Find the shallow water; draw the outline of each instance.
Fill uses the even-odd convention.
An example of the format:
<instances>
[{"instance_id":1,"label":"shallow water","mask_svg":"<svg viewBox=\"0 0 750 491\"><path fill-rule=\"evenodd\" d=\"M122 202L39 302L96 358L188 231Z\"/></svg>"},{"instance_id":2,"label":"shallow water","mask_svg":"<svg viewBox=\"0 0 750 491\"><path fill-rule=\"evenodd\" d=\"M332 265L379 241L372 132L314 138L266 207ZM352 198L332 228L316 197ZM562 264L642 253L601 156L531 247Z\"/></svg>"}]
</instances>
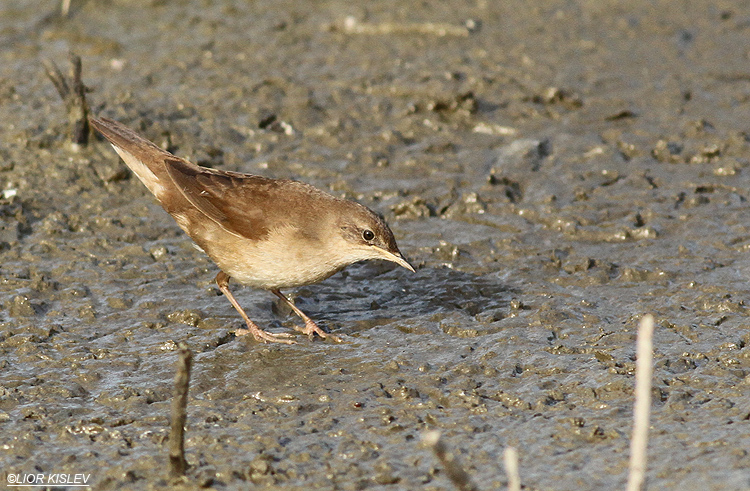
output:
<instances>
[{"instance_id":1,"label":"shallow water","mask_svg":"<svg viewBox=\"0 0 750 491\"><path fill-rule=\"evenodd\" d=\"M87 473L97 489L167 489L167 439L176 342L184 341L196 352L187 415L188 488L361 489L453 489L421 438L423 430L440 429L482 490L507 484L500 462L506 445L517 446L525 489L615 489L626 483L631 416L636 327L643 313L656 316L655 368L647 485L654 489L748 489L750 484L748 273L748 136L747 16L735 6L638 2L627 4L536 2L404 4L397 2L119 2L74 2L70 18L56 16L57 3L19 2L0 8L0 184L5 191L0 203L0 478L29 473ZM66 113L40 64L47 57L65 67L69 49L81 56L93 111L119 120L178 154L203 165L305 181L383 212L417 274L389 264L358 264L319 284L292 291L300 308L344 340L340 345L301 338L295 346L268 346L232 334L242 321L213 285L216 267L197 250L102 140L80 150L66 143ZM288 331L294 322L267 292L232 286L252 319L274 331ZM347 30L347 15L366 30Z\"/></svg>"}]
</instances>

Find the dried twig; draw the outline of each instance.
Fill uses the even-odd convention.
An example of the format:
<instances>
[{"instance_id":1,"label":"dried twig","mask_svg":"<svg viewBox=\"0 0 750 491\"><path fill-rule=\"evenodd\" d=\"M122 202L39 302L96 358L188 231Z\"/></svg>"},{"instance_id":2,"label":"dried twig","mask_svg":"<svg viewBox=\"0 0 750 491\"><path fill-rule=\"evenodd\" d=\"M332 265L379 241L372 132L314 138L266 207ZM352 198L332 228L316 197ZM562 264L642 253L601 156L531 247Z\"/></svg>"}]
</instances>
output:
<instances>
[{"instance_id":1,"label":"dried twig","mask_svg":"<svg viewBox=\"0 0 750 491\"><path fill-rule=\"evenodd\" d=\"M467 37L470 33L470 28L466 26L457 26L448 24L434 23L393 23L389 22L376 24L368 23L362 23L352 16L348 16L344 22L344 32L351 34L380 35L405 34L413 34L434 35L440 37L452 36L457 37Z\"/></svg>"},{"instance_id":2,"label":"dried twig","mask_svg":"<svg viewBox=\"0 0 750 491\"><path fill-rule=\"evenodd\" d=\"M647 462L648 429L650 416L652 377L652 363L653 355L652 338L654 327L654 318L650 315L645 315L641 321L638 333L637 345L636 378L634 412L634 424L631 442L630 468L628 478L627 491L638 491L642 489L645 479L645 473Z\"/></svg>"},{"instance_id":3,"label":"dried twig","mask_svg":"<svg viewBox=\"0 0 750 491\"><path fill-rule=\"evenodd\" d=\"M87 117L89 110L86 100L85 94L88 90L81 80L82 68L80 56L70 54L71 69L68 81L56 65L51 60L44 60L44 64L47 75L54 85L66 106L70 126L71 140L74 144L87 145L90 130Z\"/></svg>"},{"instance_id":4,"label":"dried twig","mask_svg":"<svg viewBox=\"0 0 750 491\"><path fill-rule=\"evenodd\" d=\"M518 460L518 451L513 447L507 447L504 452L503 456L506 473L508 480L508 491L521 491L521 485Z\"/></svg>"},{"instance_id":5,"label":"dried twig","mask_svg":"<svg viewBox=\"0 0 750 491\"><path fill-rule=\"evenodd\" d=\"M461 491L478 491L478 489L462 466L458 458L453 452L449 450L441 439L441 434L437 431L430 431L422 435L422 440L431 448L445 469L447 476L456 487Z\"/></svg>"},{"instance_id":6,"label":"dried twig","mask_svg":"<svg viewBox=\"0 0 750 491\"><path fill-rule=\"evenodd\" d=\"M171 427L169 441L170 476L174 478L184 476L188 466L184 454L184 431L187 415L186 410L192 359L192 353L184 342L179 342L178 347L179 358L177 364L177 370L174 381L175 384L171 408Z\"/></svg>"}]
</instances>

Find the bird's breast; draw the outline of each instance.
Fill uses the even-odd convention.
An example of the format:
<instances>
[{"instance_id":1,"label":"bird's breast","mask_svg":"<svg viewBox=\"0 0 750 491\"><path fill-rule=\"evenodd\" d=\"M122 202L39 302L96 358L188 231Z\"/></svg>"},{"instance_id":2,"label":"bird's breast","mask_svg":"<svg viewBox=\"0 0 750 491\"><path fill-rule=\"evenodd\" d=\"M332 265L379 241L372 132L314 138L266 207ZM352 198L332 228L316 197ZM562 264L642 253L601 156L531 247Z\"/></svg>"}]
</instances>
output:
<instances>
[{"instance_id":1,"label":"bird's breast","mask_svg":"<svg viewBox=\"0 0 750 491\"><path fill-rule=\"evenodd\" d=\"M327 278L346 265L339 263L324 242L313 235L301 233L293 227L282 227L274 230L262 239L255 240L224 234L220 239L215 235L209 240L196 240L224 272L242 284L265 289L286 288L311 284Z\"/></svg>"}]
</instances>

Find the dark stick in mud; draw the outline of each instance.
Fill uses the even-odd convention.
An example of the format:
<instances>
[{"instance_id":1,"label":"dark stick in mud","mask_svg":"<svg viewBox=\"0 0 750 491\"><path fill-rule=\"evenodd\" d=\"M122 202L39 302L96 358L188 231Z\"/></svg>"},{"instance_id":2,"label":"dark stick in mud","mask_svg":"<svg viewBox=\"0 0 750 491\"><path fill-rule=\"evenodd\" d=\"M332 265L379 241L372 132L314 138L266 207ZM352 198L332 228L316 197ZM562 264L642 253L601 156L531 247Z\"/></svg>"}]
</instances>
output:
<instances>
[{"instance_id":1,"label":"dark stick in mud","mask_svg":"<svg viewBox=\"0 0 750 491\"><path fill-rule=\"evenodd\" d=\"M179 342L177 369L175 377L175 384L171 408L171 427L169 441L170 476L174 478L184 476L188 466L184 454L184 430L187 416L186 410L192 359L192 353L184 342Z\"/></svg>"},{"instance_id":2,"label":"dark stick in mud","mask_svg":"<svg viewBox=\"0 0 750 491\"><path fill-rule=\"evenodd\" d=\"M82 62L79 56L71 54L70 59L71 67L68 81L55 63L49 60L44 60L45 71L48 77L52 82L66 106L69 123L69 128L71 140L74 144L84 145L88 143L90 128L88 121L89 110L85 95L88 89L82 82Z\"/></svg>"},{"instance_id":3,"label":"dark stick in mud","mask_svg":"<svg viewBox=\"0 0 750 491\"><path fill-rule=\"evenodd\" d=\"M423 434L423 440L433 451L443 466L450 481L461 491L479 491L479 490L461 464L458 458L444 443L441 439L440 431L431 431Z\"/></svg>"}]
</instances>

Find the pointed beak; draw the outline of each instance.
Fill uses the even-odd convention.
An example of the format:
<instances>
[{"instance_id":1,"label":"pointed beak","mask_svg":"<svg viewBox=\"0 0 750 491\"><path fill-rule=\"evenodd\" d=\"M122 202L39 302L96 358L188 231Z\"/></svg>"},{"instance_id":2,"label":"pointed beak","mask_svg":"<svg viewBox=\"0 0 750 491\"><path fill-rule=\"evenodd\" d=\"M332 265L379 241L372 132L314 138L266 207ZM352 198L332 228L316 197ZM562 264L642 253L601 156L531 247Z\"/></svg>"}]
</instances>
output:
<instances>
[{"instance_id":1,"label":"pointed beak","mask_svg":"<svg viewBox=\"0 0 750 491\"><path fill-rule=\"evenodd\" d=\"M381 259L393 262L407 269L412 272L415 272L415 270L403 257L400 252L393 253L377 246L372 246L377 250L380 255Z\"/></svg>"}]
</instances>

